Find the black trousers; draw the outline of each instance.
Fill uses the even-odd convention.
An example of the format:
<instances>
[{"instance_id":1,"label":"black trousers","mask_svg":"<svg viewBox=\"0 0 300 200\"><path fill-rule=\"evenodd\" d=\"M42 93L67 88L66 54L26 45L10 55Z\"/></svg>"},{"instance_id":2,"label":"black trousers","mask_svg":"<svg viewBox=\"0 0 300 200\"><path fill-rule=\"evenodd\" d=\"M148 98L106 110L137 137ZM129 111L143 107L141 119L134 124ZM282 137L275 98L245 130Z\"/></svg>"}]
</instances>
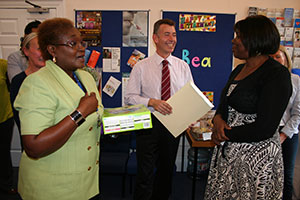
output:
<instances>
[{"instance_id":1,"label":"black trousers","mask_svg":"<svg viewBox=\"0 0 300 200\"><path fill-rule=\"evenodd\" d=\"M14 121L13 118L10 118L4 122L0 123L0 158L1 162L0 167L0 189L6 191L10 190L11 187L12 189L13 183L13 171L10 151L12 138Z\"/></svg>"},{"instance_id":2,"label":"black trousers","mask_svg":"<svg viewBox=\"0 0 300 200\"><path fill-rule=\"evenodd\" d=\"M137 132L136 136L137 150L136 148L137 156L137 171L136 184L134 196L134 200L167 200L171 194L173 173L180 137L175 138L152 114L152 120L153 128L141 130Z\"/></svg>"}]
</instances>

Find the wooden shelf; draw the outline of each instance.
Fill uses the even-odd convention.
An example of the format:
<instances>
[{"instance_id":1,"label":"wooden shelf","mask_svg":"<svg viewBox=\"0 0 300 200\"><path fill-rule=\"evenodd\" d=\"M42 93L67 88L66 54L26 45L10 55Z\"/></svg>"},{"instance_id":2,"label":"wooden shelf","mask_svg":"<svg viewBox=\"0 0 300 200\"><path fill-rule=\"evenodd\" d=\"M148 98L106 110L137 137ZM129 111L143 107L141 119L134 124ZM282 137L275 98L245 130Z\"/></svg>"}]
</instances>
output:
<instances>
[{"instance_id":1,"label":"wooden shelf","mask_svg":"<svg viewBox=\"0 0 300 200\"><path fill-rule=\"evenodd\" d=\"M200 141L195 139L190 132L190 129L187 129L186 134L187 132L186 136L192 148L193 147L209 147L207 148L214 147L215 145L215 143L210 140L204 141Z\"/></svg>"}]
</instances>

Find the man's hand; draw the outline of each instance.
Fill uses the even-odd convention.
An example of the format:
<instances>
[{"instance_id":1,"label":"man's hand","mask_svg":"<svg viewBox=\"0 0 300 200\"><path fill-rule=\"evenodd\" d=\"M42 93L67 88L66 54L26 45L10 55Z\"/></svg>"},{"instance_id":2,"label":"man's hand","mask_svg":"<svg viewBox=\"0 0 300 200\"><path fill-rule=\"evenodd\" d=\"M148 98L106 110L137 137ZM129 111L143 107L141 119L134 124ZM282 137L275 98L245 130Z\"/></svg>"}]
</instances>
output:
<instances>
[{"instance_id":1,"label":"man's hand","mask_svg":"<svg viewBox=\"0 0 300 200\"><path fill-rule=\"evenodd\" d=\"M150 99L148 103L149 104L147 105L152 107L157 111L164 115L171 114L172 112L172 108L166 101L154 99Z\"/></svg>"}]
</instances>

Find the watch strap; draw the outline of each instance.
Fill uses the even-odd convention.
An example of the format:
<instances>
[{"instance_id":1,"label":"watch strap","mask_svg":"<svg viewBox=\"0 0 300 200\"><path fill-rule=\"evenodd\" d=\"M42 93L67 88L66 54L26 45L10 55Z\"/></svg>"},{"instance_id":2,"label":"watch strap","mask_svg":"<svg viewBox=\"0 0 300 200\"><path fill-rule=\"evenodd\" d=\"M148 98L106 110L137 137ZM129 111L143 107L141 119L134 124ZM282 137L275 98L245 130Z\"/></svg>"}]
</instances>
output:
<instances>
[{"instance_id":1,"label":"watch strap","mask_svg":"<svg viewBox=\"0 0 300 200\"><path fill-rule=\"evenodd\" d=\"M80 126L85 120L85 119L82 115L80 111L76 110L69 115L73 121L78 125L76 126Z\"/></svg>"}]
</instances>

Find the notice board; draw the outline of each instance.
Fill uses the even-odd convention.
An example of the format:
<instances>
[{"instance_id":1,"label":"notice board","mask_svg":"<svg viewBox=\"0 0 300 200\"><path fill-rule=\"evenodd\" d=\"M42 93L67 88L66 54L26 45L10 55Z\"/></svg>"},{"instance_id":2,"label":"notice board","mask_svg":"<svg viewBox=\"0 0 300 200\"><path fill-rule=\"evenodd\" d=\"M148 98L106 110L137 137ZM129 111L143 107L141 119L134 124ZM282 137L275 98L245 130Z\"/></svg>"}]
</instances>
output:
<instances>
[{"instance_id":1,"label":"notice board","mask_svg":"<svg viewBox=\"0 0 300 200\"><path fill-rule=\"evenodd\" d=\"M149 10L133 10L135 11L127 10L75 10L75 23L76 27L81 32L82 38L90 44L87 49L91 52L94 50L100 53L94 68L102 70L102 84L101 89L102 103L105 108L113 108L122 106L122 95L125 89L122 81L125 76L127 79L132 67L128 65L128 61L134 51L141 53L144 57L148 57L149 17ZM104 92L103 93L105 85L112 76L116 80L121 82L121 83L111 96ZM112 55L110 54L119 54L119 59L113 60L106 59ZM115 63L116 68L109 69L104 67L108 64ZM86 64L89 61L90 55L86 59Z\"/></svg>"},{"instance_id":2,"label":"notice board","mask_svg":"<svg viewBox=\"0 0 300 200\"><path fill-rule=\"evenodd\" d=\"M162 18L168 18L174 20L176 23L177 41L177 45L173 53L177 57L182 59L189 64L195 83L202 92L212 101L215 106L214 109L218 106L221 92L226 83L232 69L233 56L232 49L232 41L234 34L233 28L235 21L235 14L223 14L213 13L166 11L162 11Z\"/></svg>"}]
</instances>

